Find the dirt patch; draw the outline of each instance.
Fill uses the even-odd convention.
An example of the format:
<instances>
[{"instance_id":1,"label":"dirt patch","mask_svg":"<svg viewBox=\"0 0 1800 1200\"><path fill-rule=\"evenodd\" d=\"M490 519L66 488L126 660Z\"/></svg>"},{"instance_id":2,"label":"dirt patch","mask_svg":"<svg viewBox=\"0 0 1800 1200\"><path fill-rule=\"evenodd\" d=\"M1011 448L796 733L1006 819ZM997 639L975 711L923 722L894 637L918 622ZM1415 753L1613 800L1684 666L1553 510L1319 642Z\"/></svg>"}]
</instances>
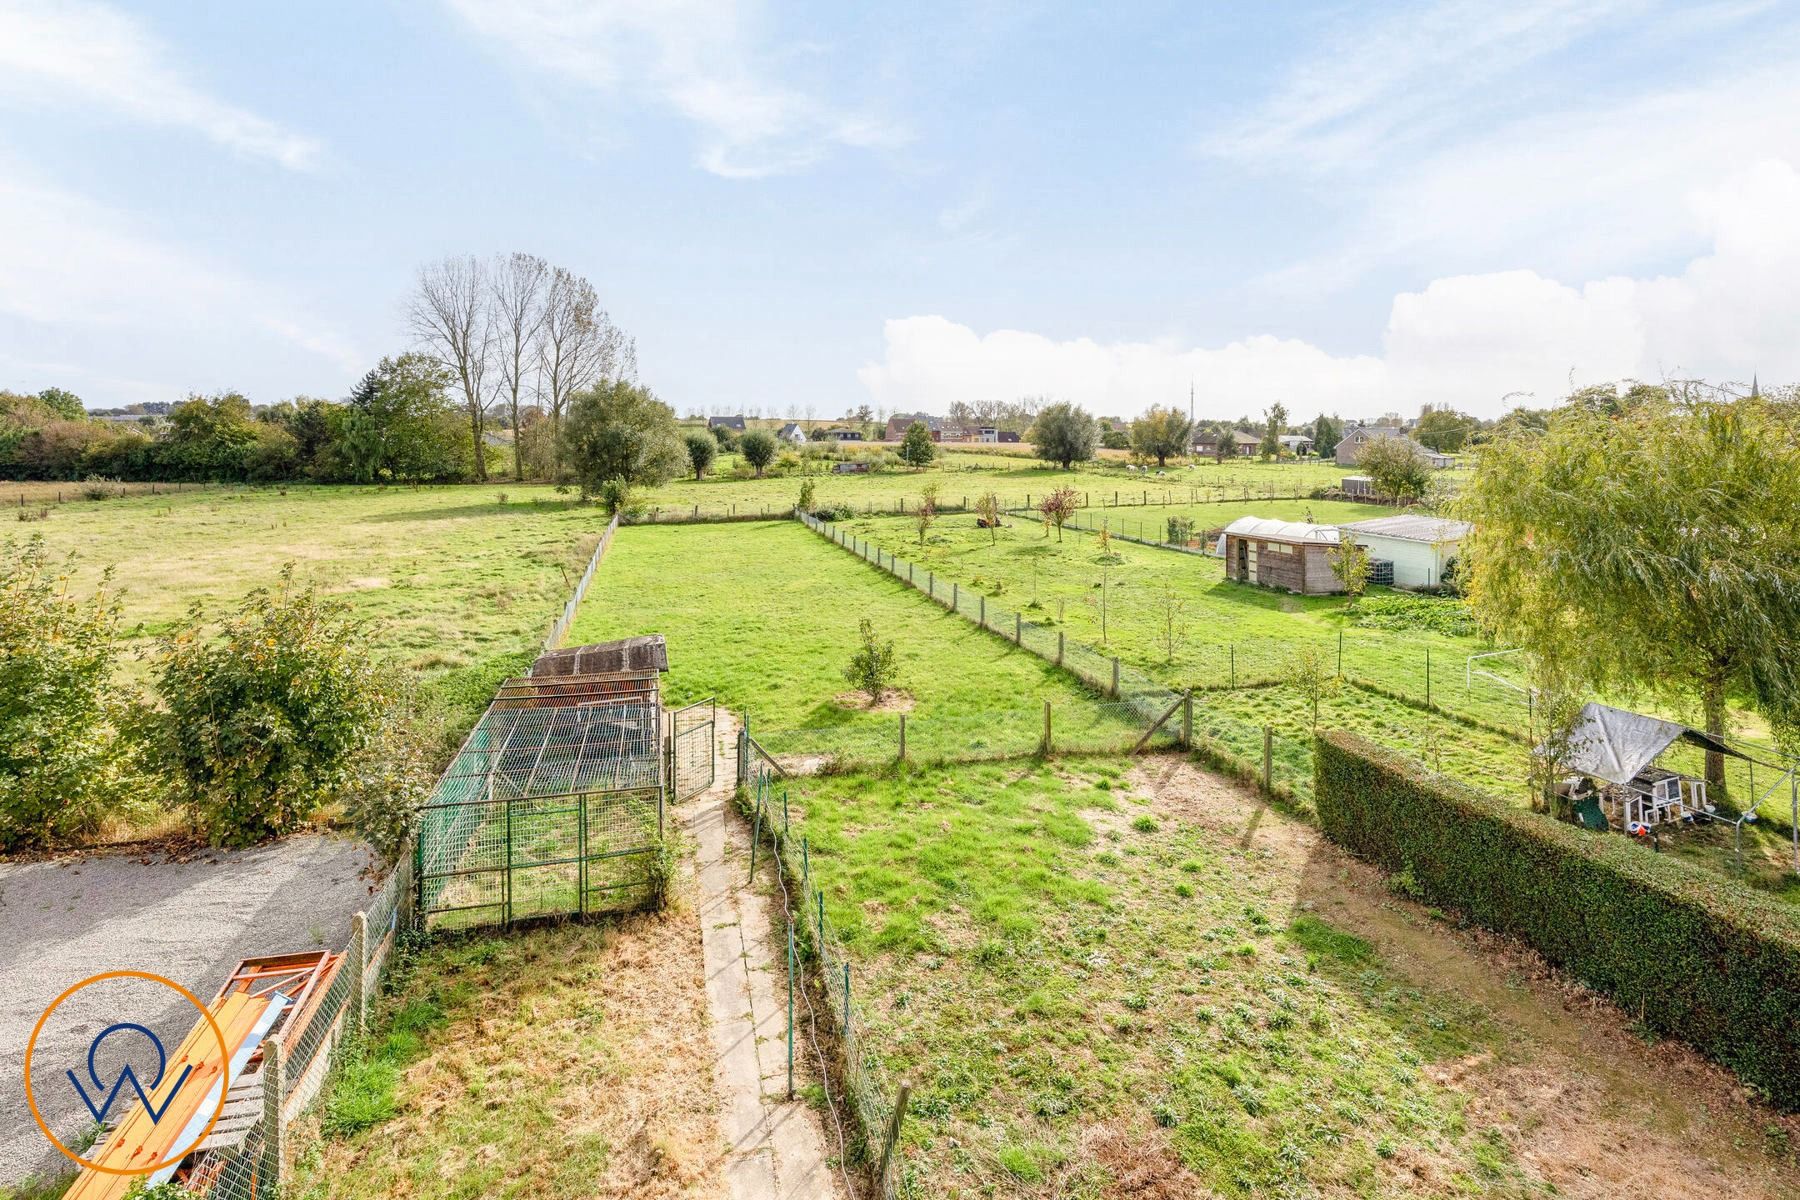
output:
<instances>
[{"instance_id":1,"label":"dirt patch","mask_svg":"<svg viewBox=\"0 0 1800 1200\"><path fill-rule=\"evenodd\" d=\"M1572 1197L1773 1198L1800 1195L1800 1166L1784 1146L1800 1145L1800 1118L1783 1116L1754 1102L1736 1077L1676 1041L1645 1042L1633 1033L1631 1016L1562 973L1520 943L1476 929L1459 929L1389 890L1381 873L1338 849L1315 828L1275 810L1255 794L1182 760L1167 757L1143 764L1127 777L1159 816L1194 823L1264 863L1272 900L1294 916L1309 912L1374 944L1386 966L1420 988L1474 1003L1506 1033L1501 1057L1481 1055L1429 1067L1434 1081L1467 1097L1470 1122L1503 1138L1527 1174ZM1412 1188L1443 1182L1441 1164L1396 1158L1386 1164L1394 1182Z\"/></svg>"},{"instance_id":2,"label":"dirt patch","mask_svg":"<svg viewBox=\"0 0 1800 1200\"><path fill-rule=\"evenodd\" d=\"M390 581L387 577L367 576L348 577L344 585L351 589L363 590L384 588L390 586Z\"/></svg>"},{"instance_id":3,"label":"dirt patch","mask_svg":"<svg viewBox=\"0 0 1800 1200\"><path fill-rule=\"evenodd\" d=\"M1105 1179L1099 1183L1100 1196L1108 1200L1205 1200L1213 1194L1177 1157L1159 1130L1130 1131L1110 1122L1084 1130L1081 1157L1092 1161L1104 1171Z\"/></svg>"},{"instance_id":4,"label":"dirt patch","mask_svg":"<svg viewBox=\"0 0 1800 1200\"><path fill-rule=\"evenodd\" d=\"M835 703L841 707L860 712L895 714L912 712L915 702L911 694L902 689L886 689L878 702L871 703L866 693L853 690L840 693L833 698Z\"/></svg>"}]
</instances>

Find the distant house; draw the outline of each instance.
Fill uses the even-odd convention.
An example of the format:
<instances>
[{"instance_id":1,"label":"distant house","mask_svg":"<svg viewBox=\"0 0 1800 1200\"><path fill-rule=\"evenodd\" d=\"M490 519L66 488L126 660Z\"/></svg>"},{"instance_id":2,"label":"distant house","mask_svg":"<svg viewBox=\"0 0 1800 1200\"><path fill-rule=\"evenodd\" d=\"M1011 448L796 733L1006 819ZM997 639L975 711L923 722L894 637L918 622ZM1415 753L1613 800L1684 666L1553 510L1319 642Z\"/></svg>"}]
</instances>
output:
<instances>
[{"instance_id":1,"label":"distant house","mask_svg":"<svg viewBox=\"0 0 1800 1200\"><path fill-rule=\"evenodd\" d=\"M832 467L833 473L869 473L871 464L863 459L835 462Z\"/></svg>"},{"instance_id":2,"label":"distant house","mask_svg":"<svg viewBox=\"0 0 1800 1200\"><path fill-rule=\"evenodd\" d=\"M1392 563L1392 585L1405 588L1434 587L1440 585L1456 560L1461 540L1473 529L1469 523L1421 515L1400 515L1345 524L1340 532L1368 551L1372 563Z\"/></svg>"},{"instance_id":3,"label":"distant house","mask_svg":"<svg viewBox=\"0 0 1800 1200\"><path fill-rule=\"evenodd\" d=\"M808 441L806 431L795 422L788 422L781 427L777 434L777 439L783 442L795 445L802 445Z\"/></svg>"},{"instance_id":4,"label":"distant house","mask_svg":"<svg viewBox=\"0 0 1800 1200\"><path fill-rule=\"evenodd\" d=\"M1287 452L1297 457L1313 454L1314 444L1312 437L1304 435L1280 435L1278 440Z\"/></svg>"},{"instance_id":5,"label":"distant house","mask_svg":"<svg viewBox=\"0 0 1800 1200\"><path fill-rule=\"evenodd\" d=\"M885 429L884 440L894 442L902 440L913 424L925 424L934 442L943 440L944 425L939 418L922 412L913 414L895 414L889 418Z\"/></svg>"},{"instance_id":6,"label":"distant house","mask_svg":"<svg viewBox=\"0 0 1800 1200\"><path fill-rule=\"evenodd\" d=\"M972 440L982 443L998 443L1000 439L998 427L982 426L974 430Z\"/></svg>"},{"instance_id":7,"label":"distant house","mask_svg":"<svg viewBox=\"0 0 1800 1200\"><path fill-rule=\"evenodd\" d=\"M1245 516L1226 526L1220 539L1227 579L1281 588L1299 594L1329 594L1344 591L1343 583L1333 573L1329 556L1339 543L1339 530L1329 526Z\"/></svg>"},{"instance_id":8,"label":"distant house","mask_svg":"<svg viewBox=\"0 0 1800 1200\"><path fill-rule=\"evenodd\" d=\"M834 426L826 429L819 436L821 440L830 440L840 442L861 442L865 440L862 431L846 426Z\"/></svg>"},{"instance_id":9,"label":"distant house","mask_svg":"<svg viewBox=\"0 0 1800 1200\"><path fill-rule=\"evenodd\" d=\"M741 415L715 416L708 418L708 429L724 428L740 433L746 430L745 418Z\"/></svg>"},{"instance_id":10,"label":"distant house","mask_svg":"<svg viewBox=\"0 0 1800 1200\"><path fill-rule=\"evenodd\" d=\"M1359 425L1350 428L1345 431L1336 447L1336 463L1341 466L1353 466L1359 464L1363 449L1372 442L1386 438L1406 438L1426 457L1432 467L1438 469L1448 468L1454 464L1453 458L1430 449L1411 439L1401 428L1393 426Z\"/></svg>"},{"instance_id":11,"label":"distant house","mask_svg":"<svg viewBox=\"0 0 1800 1200\"><path fill-rule=\"evenodd\" d=\"M1021 436L1018 432L1006 430L1000 430L998 433L997 442L1004 444L1008 443L1015 444L1021 443Z\"/></svg>"},{"instance_id":12,"label":"distant house","mask_svg":"<svg viewBox=\"0 0 1800 1200\"><path fill-rule=\"evenodd\" d=\"M1217 457L1222 434L1215 430L1205 430L1194 433L1192 443L1192 451L1196 456ZM1233 435L1236 440L1236 447L1234 454L1238 457L1253 457L1257 454L1262 435L1254 431L1234 430Z\"/></svg>"}]
</instances>

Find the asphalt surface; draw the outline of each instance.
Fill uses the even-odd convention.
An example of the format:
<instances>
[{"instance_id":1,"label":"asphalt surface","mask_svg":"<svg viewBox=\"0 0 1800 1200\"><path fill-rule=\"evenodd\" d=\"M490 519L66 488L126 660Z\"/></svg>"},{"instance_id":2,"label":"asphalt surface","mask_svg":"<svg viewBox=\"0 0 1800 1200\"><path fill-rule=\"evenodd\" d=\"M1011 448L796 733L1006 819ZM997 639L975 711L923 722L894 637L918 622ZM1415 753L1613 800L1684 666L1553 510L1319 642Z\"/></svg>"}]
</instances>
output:
<instances>
[{"instance_id":1,"label":"asphalt surface","mask_svg":"<svg viewBox=\"0 0 1800 1200\"><path fill-rule=\"evenodd\" d=\"M25 863L0 863L0 1186L70 1168L34 1122L23 1089L24 1050L40 1015L65 988L101 972L126 969L150 971L178 982L208 1002L241 958L345 946L353 913L367 906L377 881L368 847L349 838L304 835L243 851L200 851L173 857L163 852L111 853ZM75 1090L55 1072L62 1067L81 1068L93 1035L121 1017L101 1009L117 1003L117 996L84 1006L85 990L68 999L45 1029L33 1054L34 1090L41 1111L60 1135L93 1124ZM172 994L145 1023L176 1043L196 1019L193 1008Z\"/></svg>"}]
</instances>

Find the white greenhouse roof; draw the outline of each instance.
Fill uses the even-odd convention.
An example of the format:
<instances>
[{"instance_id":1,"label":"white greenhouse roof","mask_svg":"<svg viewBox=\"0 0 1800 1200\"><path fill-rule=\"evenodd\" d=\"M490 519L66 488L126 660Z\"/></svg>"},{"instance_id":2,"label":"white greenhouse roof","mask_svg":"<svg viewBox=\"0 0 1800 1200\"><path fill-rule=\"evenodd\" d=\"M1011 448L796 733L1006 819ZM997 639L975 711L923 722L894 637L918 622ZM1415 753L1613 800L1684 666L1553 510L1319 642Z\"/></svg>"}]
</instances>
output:
<instances>
[{"instance_id":1,"label":"white greenhouse roof","mask_svg":"<svg viewBox=\"0 0 1800 1200\"><path fill-rule=\"evenodd\" d=\"M1239 517L1225 528L1224 533L1229 535L1287 542L1335 545L1339 540L1339 533L1335 527L1251 516Z\"/></svg>"}]
</instances>

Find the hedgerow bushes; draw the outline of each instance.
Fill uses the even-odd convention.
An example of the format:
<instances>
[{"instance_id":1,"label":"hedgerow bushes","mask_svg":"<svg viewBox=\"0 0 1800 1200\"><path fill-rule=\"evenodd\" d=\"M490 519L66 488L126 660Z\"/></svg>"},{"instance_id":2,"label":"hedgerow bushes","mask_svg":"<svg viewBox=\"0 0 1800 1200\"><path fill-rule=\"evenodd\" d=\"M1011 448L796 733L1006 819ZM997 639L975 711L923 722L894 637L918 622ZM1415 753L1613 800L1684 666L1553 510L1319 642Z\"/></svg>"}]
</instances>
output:
<instances>
[{"instance_id":1,"label":"hedgerow bushes","mask_svg":"<svg viewBox=\"0 0 1800 1200\"><path fill-rule=\"evenodd\" d=\"M117 654L116 634L122 609L108 574L94 593L78 595L69 585L69 570L51 559L40 536L23 542L12 539L0 542L0 852L51 844L94 831L122 794L124 758L114 734L108 684Z\"/></svg>"},{"instance_id":2,"label":"hedgerow bushes","mask_svg":"<svg viewBox=\"0 0 1800 1200\"><path fill-rule=\"evenodd\" d=\"M1458 909L1483 926L1522 939L1658 1032L1680 1038L1733 1070L1786 1110L1800 1107L1800 915L1751 889L1668 856L1655 855L1617 836L1593 834L1518 808L1442 777L1352 734L1320 734L1315 757L1315 805L1327 835L1356 854L1392 871L1408 871L1423 898Z\"/></svg>"}]
</instances>

